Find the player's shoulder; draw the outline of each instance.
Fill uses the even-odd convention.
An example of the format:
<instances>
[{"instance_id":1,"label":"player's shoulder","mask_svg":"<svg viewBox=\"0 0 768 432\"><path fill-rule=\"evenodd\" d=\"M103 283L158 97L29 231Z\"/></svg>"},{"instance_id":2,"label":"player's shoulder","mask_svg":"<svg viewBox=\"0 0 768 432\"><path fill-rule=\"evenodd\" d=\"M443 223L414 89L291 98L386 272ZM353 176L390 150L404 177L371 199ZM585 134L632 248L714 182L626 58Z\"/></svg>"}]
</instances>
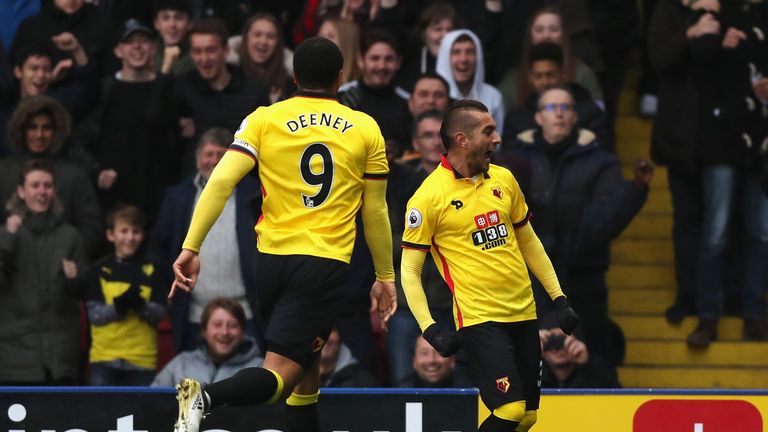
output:
<instances>
[{"instance_id":1,"label":"player's shoulder","mask_svg":"<svg viewBox=\"0 0 768 432\"><path fill-rule=\"evenodd\" d=\"M370 115L364 112L353 109L342 104L338 104L347 112L346 116L364 128L359 129L367 133L372 130L369 128L375 128L374 131L379 131L379 126L375 119Z\"/></svg>"},{"instance_id":2,"label":"player's shoulder","mask_svg":"<svg viewBox=\"0 0 768 432\"><path fill-rule=\"evenodd\" d=\"M414 196L426 197L433 198L441 194L444 190L446 186L446 173L444 167L439 166L424 179L414 194Z\"/></svg>"},{"instance_id":3,"label":"player's shoulder","mask_svg":"<svg viewBox=\"0 0 768 432\"><path fill-rule=\"evenodd\" d=\"M497 178L503 181L516 181L515 177L510 170L502 166L494 164L490 164L489 167L488 174L493 178Z\"/></svg>"}]
</instances>

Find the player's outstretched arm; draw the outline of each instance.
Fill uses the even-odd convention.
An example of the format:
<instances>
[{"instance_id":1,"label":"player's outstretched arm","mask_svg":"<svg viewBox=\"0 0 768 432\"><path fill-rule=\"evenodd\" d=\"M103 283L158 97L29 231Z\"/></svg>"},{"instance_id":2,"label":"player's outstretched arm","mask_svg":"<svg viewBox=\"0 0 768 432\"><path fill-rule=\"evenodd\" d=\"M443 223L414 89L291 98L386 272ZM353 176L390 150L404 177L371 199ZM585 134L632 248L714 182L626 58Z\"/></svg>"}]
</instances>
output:
<instances>
[{"instance_id":1,"label":"player's outstretched arm","mask_svg":"<svg viewBox=\"0 0 768 432\"><path fill-rule=\"evenodd\" d=\"M449 357L461 348L461 340L456 331L447 329L440 329L429 312L428 302L421 281L423 266L426 256L426 251L407 248L403 248L401 263L401 281L409 307L419 325L425 339L444 357Z\"/></svg>"},{"instance_id":2,"label":"player's outstretched arm","mask_svg":"<svg viewBox=\"0 0 768 432\"><path fill-rule=\"evenodd\" d=\"M221 213L236 184L255 166L255 160L250 157L238 152L228 151L217 165L206 185L195 207L189 229L180 254L173 265L174 279L168 298L171 299L175 294L177 288L189 292L194 288L200 268L200 263L198 254L203 241L209 231Z\"/></svg>"},{"instance_id":3,"label":"player's outstretched arm","mask_svg":"<svg viewBox=\"0 0 768 432\"><path fill-rule=\"evenodd\" d=\"M194 252L199 252L202 243L207 234L220 215L228 199L238 182L249 172L253 169L256 163L253 158L242 153L230 150L224 156L215 168L202 193L196 205L187 235L182 247Z\"/></svg>"},{"instance_id":4,"label":"player's outstretched arm","mask_svg":"<svg viewBox=\"0 0 768 432\"><path fill-rule=\"evenodd\" d=\"M386 180L374 179L364 179L363 199L361 212L366 242L372 255L376 275L376 279L371 292L371 301L372 309L378 313L383 328L385 331L389 319L395 312L397 305L397 296L394 284L394 272L392 256L392 239L388 211L386 201Z\"/></svg>"},{"instance_id":5,"label":"player's outstretched arm","mask_svg":"<svg viewBox=\"0 0 768 432\"><path fill-rule=\"evenodd\" d=\"M563 295L558 279L553 266L540 240L529 223L528 223L514 229L515 233L520 250L526 264L543 286L552 300Z\"/></svg>"},{"instance_id":6,"label":"player's outstretched arm","mask_svg":"<svg viewBox=\"0 0 768 432\"><path fill-rule=\"evenodd\" d=\"M563 293L553 266L542 244L529 223L525 224L515 229L515 233L520 250L527 265L541 283L553 301L559 326L569 336L581 320L570 306L566 297Z\"/></svg>"},{"instance_id":7,"label":"player's outstretched arm","mask_svg":"<svg viewBox=\"0 0 768 432\"><path fill-rule=\"evenodd\" d=\"M422 272L427 252L419 250L403 247L402 251L401 266L401 282L408 305L420 328L423 332L435 322L430 312L427 298L422 285Z\"/></svg>"}]
</instances>

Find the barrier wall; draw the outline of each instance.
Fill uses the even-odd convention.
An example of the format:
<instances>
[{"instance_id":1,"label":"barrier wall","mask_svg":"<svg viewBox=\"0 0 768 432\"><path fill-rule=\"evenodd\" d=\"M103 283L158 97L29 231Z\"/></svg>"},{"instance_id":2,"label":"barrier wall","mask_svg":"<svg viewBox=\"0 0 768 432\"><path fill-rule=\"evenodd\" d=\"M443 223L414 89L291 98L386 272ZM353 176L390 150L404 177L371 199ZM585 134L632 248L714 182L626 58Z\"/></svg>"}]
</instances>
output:
<instances>
[{"instance_id":1,"label":"barrier wall","mask_svg":"<svg viewBox=\"0 0 768 432\"><path fill-rule=\"evenodd\" d=\"M176 392L169 388L91 388L87 387L53 388L0 388L0 432L172 432L177 413ZM426 389L417 391L400 389L323 389L319 405L321 430L340 432L425 432L429 431L466 432L476 430L478 414L477 393L476 389ZM282 411L284 404L268 407L222 408L207 417L201 427L201 432L280 432L285 430Z\"/></svg>"},{"instance_id":2,"label":"barrier wall","mask_svg":"<svg viewBox=\"0 0 768 432\"><path fill-rule=\"evenodd\" d=\"M765 420L768 416L768 391L754 391L668 390L651 389L643 390L544 390L537 423L532 432L766 432ZM171 432L176 415L176 402L171 388L98 388L84 387L54 388L48 387L0 388L0 432ZM472 432L487 414L474 389L323 389L319 407L323 432ZM285 430L282 406L241 408L227 407L218 409L204 421L201 432L281 432Z\"/></svg>"},{"instance_id":3,"label":"barrier wall","mask_svg":"<svg viewBox=\"0 0 768 432\"><path fill-rule=\"evenodd\" d=\"M766 424L768 417L768 390L732 391L724 390L634 389L615 390L565 390L559 391L545 390L541 405L539 420L533 432L579 431L600 432L763 432L768 431ZM481 406L481 417L485 408Z\"/></svg>"}]
</instances>

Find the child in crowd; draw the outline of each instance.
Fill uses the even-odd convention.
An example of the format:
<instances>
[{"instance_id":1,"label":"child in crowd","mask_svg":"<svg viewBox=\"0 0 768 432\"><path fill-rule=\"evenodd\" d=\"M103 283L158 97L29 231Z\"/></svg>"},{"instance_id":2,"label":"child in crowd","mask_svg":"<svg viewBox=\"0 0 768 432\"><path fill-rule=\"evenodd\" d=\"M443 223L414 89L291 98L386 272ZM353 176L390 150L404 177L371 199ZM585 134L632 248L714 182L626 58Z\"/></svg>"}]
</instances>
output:
<instances>
[{"instance_id":1,"label":"child in crowd","mask_svg":"<svg viewBox=\"0 0 768 432\"><path fill-rule=\"evenodd\" d=\"M157 337L156 324L166 316L165 292L161 287L156 266L138 253L145 234L145 217L136 206L121 206L110 212L107 218L106 238L114 245L114 254L96 263L89 278L90 286L87 305L91 325L92 341L90 352L90 384L96 386L144 386L150 384L155 374L157 350Z\"/></svg>"}]
</instances>

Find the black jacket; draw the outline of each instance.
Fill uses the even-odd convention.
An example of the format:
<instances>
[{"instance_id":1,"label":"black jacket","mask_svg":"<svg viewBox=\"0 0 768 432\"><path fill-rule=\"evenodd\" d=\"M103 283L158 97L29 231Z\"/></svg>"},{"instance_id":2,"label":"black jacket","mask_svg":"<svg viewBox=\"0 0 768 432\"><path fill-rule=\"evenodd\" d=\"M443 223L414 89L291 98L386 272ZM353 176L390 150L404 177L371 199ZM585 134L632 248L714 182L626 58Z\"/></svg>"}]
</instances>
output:
<instances>
[{"instance_id":1,"label":"black jacket","mask_svg":"<svg viewBox=\"0 0 768 432\"><path fill-rule=\"evenodd\" d=\"M718 17L721 23L721 35L706 35L690 40L686 38L686 30L698 20L700 12L692 11L673 0L661 0L657 5L649 26L648 39L649 61L659 75L659 104L652 137L651 155L656 162L675 170L693 173L703 164L719 164L742 165L745 159L745 146L741 136L746 123L745 99L751 88L749 73L741 53L742 48L725 50L721 47L722 37L734 16L738 14L726 5Z\"/></svg>"},{"instance_id":2,"label":"black jacket","mask_svg":"<svg viewBox=\"0 0 768 432\"><path fill-rule=\"evenodd\" d=\"M527 131L520 135L514 155L529 164L530 174L524 194L528 205L533 214L532 224L561 277L577 270L605 271L608 267L610 241L622 231L642 207L647 197L647 188L642 189L623 179L619 162L616 156L598 146L591 131L580 130L569 138L574 142L565 149L557 164L553 167L543 147L551 145L544 142L539 129Z\"/></svg>"},{"instance_id":3,"label":"black jacket","mask_svg":"<svg viewBox=\"0 0 768 432\"><path fill-rule=\"evenodd\" d=\"M213 127L222 127L232 131L236 130L244 118L258 107L269 105L270 103L267 89L259 82L246 77L240 68L229 65L227 67L231 75L231 80L225 88L219 91L213 89L197 70L192 70L179 77L161 74L157 78L162 92L168 96L161 99L166 102L157 111L166 113L165 121L170 125L177 126L179 117L191 117L195 125L195 135L182 152L182 174L190 174L194 172L194 146L201 134Z\"/></svg>"}]
</instances>

